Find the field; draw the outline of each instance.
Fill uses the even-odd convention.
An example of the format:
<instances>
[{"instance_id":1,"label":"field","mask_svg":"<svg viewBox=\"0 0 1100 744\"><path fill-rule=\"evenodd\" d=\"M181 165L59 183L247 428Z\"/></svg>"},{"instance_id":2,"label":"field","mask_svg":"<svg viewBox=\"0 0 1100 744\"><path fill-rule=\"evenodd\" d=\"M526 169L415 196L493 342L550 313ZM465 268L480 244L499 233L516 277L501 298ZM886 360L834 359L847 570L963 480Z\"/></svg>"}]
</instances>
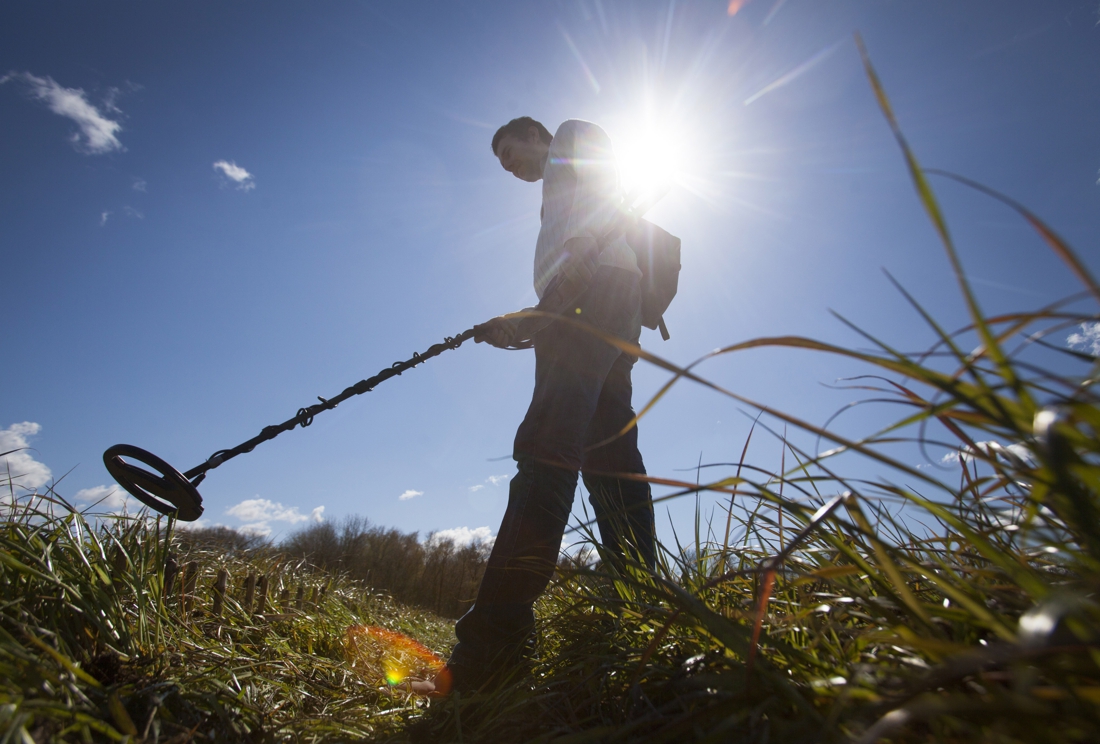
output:
<instances>
[{"instance_id":1,"label":"field","mask_svg":"<svg viewBox=\"0 0 1100 744\"><path fill-rule=\"evenodd\" d=\"M796 337L761 339L721 349L713 357L765 346L845 356L866 365L866 396L901 411L892 425L853 441L772 408L758 426L779 424L829 443L819 454L785 438L778 469L735 461L718 478L697 483L653 478L684 496L706 491L728 500L730 509L700 519L689 543L665 547L656 576L629 566L618 572L595 560L566 565L539 606L539 641L529 674L493 694L426 699L408 693L407 680L430 673L431 657L396 636L348 628L367 625L405 634L444 656L451 641L450 621L398 602L346 568L320 569L275 548L190 543L166 521L86 518L54 491L17 497L18 474L9 473L0 534L0 741L301 742L325 741L788 742L1083 742L1100 740L1100 412L1094 387L1100 367L1094 352L1066 348L1065 337L1081 324L1093 328L1100 287L1055 232L1022 207L990 191L1036 228L1037 238L1079 277L1084 293L1056 306L986 318L970 289L928 179L904 139L869 63L868 75L904 156L918 194L951 260L971 316L968 327L950 333L914 301L940 342L922 355L867 337L875 351L855 351ZM961 467L950 475L908 464L898 448L922 446L955 453ZM670 372L670 384L705 384L715 396L761 409L687 368L630 348ZM873 465L879 477L851 479L833 466L855 456ZM170 550L181 568L169 584L165 569ZM268 579L247 600L249 574ZM213 590L223 567L231 578L224 593Z\"/></svg>"}]
</instances>

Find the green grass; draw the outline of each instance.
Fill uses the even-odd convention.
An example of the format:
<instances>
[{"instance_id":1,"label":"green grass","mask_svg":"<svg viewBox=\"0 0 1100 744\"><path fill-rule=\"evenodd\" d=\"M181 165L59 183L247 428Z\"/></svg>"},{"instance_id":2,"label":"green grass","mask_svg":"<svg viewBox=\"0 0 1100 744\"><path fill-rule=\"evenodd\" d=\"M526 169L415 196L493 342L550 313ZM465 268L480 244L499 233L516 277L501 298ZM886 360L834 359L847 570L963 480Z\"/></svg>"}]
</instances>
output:
<instances>
[{"instance_id":1,"label":"green grass","mask_svg":"<svg viewBox=\"0 0 1100 744\"><path fill-rule=\"evenodd\" d=\"M51 492L17 500L0 521L0 560L3 579L0 612L0 741L249 741L341 741L383 736L398 723L389 710L402 708L404 695L388 693L381 667L359 664L354 671L346 661L343 646L345 630L356 622L379 625L409 634L443 650L450 641L450 623L404 606L341 577L315 573L261 549L236 554L206 549L182 550L178 536L167 535L165 523L126 518L92 524ZM184 601L182 575L170 596L164 596L165 545L173 545L182 565L197 561L194 600ZM241 606L243 578L251 572L270 576L267 616L258 617ZM317 608L304 601L302 611L275 605L284 587L295 593L300 582L306 584L305 598L325 590ZM231 578L220 618L212 616L213 586L219 568L227 568Z\"/></svg>"},{"instance_id":2,"label":"green grass","mask_svg":"<svg viewBox=\"0 0 1100 744\"><path fill-rule=\"evenodd\" d=\"M773 475L742 461L708 484L681 483L677 496L707 491L729 501L729 510L714 522L699 520L693 544L667 550L658 576L577 571L556 584L540 609L542 641L533 681L485 700L451 700L444 707L417 714L426 741L698 742L1083 742L1100 740L1100 412L1095 386L1100 368L1095 358L1064 349L1065 329L1097 316L1063 310L1072 303L991 318L981 313L929 180L905 141L876 75L864 54L869 79L904 156L918 194L955 269L972 322L959 332L948 333L913 300L913 306L940 340L927 354L909 354L863 333L874 351L855 351L799 337L764 338L728 347L684 368L620 342L621 347L674 374L643 414L674 385L688 379L737 404L764 412L766 408L701 377L702 361L766 346L843 356L867 367L857 384L882 404L894 404L904 413L881 431L853 440L770 407L761 423L784 426L782 466ZM1037 217L1008 198L979 187L1017 211L1082 282L1086 298L1100 301L1100 288L1066 243ZM915 449L961 453L958 478L910 464ZM880 475L872 479L844 477L855 456ZM796 444L806 438L832 446L822 455Z\"/></svg>"},{"instance_id":3,"label":"green grass","mask_svg":"<svg viewBox=\"0 0 1100 744\"><path fill-rule=\"evenodd\" d=\"M672 373L653 405L675 384L705 384L719 400L763 411L766 407L708 381L701 369L762 346L842 356L864 365L865 375L852 383L881 405L897 407L893 424L854 440L769 407L752 431L774 429L781 455L775 469L744 461L748 446L728 466L700 469L700 483L653 479L679 489L668 498L710 493L724 506L710 517L700 513L691 541L665 547L657 574L580 565L565 570L539 604L539 641L531 674L496 693L424 702L387 690L379 664L351 665L344 655L344 630L360 621L407 633L442 653L452 641L449 623L371 593L362 585L280 557L274 549L228 552L195 547L178 562L198 561L198 587L210 587L219 568L229 568L233 586L221 618L214 618L208 589L187 610L179 588L163 596L165 550L184 550L162 523L125 519L91 525L52 492L5 507L0 536L0 741L264 741L849 742L1100 742L1100 414L1097 359L1063 348L1066 330L1097 315L1077 308L1100 301L1100 289L1070 248L1034 214L996 193L1082 281L1085 300L987 318L972 292L931 184L901 132L869 62L868 77L902 151L917 193L952 263L971 318L967 327L950 334L913 300L939 342L924 355L900 352L909 345L865 337L872 351L856 351L797 337L759 339L731 346L685 368L628 345L622 346ZM321 605L259 621L240 606L240 581L251 571L273 576L271 592L328 586ZM960 467L950 472L912 465L922 449L934 461L947 451L960 453Z\"/></svg>"}]
</instances>

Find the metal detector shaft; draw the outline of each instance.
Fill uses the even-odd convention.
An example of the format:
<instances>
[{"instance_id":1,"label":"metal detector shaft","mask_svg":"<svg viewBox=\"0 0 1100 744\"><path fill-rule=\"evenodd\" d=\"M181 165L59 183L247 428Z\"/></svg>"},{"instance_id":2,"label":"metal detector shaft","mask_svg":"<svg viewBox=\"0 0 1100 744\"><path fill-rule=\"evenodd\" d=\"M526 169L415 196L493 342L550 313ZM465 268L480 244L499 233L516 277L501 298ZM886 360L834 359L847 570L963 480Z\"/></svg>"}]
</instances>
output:
<instances>
[{"instance_id":1,"label":"metal detector shaft","mask_svg":"<svg viewBox=\"0 0 1100 744\"><path fill-rule=\"evenodd\" d=\"M230 449L217 451L203 463L182 474L197 487L208 471L241 454L251 452L256 446L298 426L305 427L310 426L315 415L334 408L340 403L354 396L368 392L381 383L410 369L448 350L457 348L465 341L473 337L476 329L471 328L454 337L448 337L442 342L433 345L423 353L416 353L408 360L397 362L373 376L360 381L348 387L335 397L328 399L318 396L319 403L298 410L295 416L279 424L265 427L258 435Z\"/></svg>"},{"instance_id":2,"label":"metal detector shaft","mask_svg":"<svg viewBox=\"0 0 1100 744\"><path fill-rule=\"evenodd\" d=\"M181 474L165 461L143 449L127 444L114 445L104 452L103 458L106 468L119 484L140 501L158 512L173 515L184 521L196 521L203 513L202 498L197 489L208 471L241 454L252 451L256 446L298 426L305 427L310 425L317 414L333 408L350 397L368 392L381 383L410 369L450 349L455 349L475 335L475 327L431 346L424 353L414 353L413 358L395 363L377 374L352 385L331 399L319 398L319 403L298 410L295 416L279 424L265 427L258 435L230 449L217 451L203 463ZM150 467L152 472L122 459L129 458Z\"/></svg>"},{"instance_id":3,"label":"metal detector shaft","mask_svg":"<svg viewBox=\"0 0 1100 744\"><path fill-rule=\"evenodd\" d=\"M278 425L265 427L259 435L229 450L219 450L202 464L185 472L183 476L196 485L205 477L205 473L237 455L249 452L257 445L297 426L308 427L316 414L332 408L348 398L369 391L382 382L409 369L449 349L456 348L475 335L476 326L433 346L422 354L415 354L411 359L397 363L373 376L351 386L332 399L318 398L320 403L299 410L297 415ZM570 307L587 288L587 286L570 286L560 274L548 287L538 306L539 315L523 319L518 330L518 339L530 339L553 321L553 316ZM600 241L605 246L624 232L629 225L635 222L668 192L667 184L664 189L639 202L631 195L625 202L628 206ZM530 345L520 342L514 348L524 348Z\"/></svg>"}]
</instances>

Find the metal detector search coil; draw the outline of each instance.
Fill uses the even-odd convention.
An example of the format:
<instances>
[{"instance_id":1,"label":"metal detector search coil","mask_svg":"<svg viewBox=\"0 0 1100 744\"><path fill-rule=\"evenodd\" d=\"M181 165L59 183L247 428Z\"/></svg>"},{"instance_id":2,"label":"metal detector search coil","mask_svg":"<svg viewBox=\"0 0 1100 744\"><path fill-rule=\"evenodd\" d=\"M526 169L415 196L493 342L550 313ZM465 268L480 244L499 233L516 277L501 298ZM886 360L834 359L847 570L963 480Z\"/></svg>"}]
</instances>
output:
<instances>
[{"instance_id":1,"label":"metal detector search coil","mask_svg":"<svg viewBox=\"0 0 1100 744\"><path fill-rule=\"evenodd\" d=\"M163 514L173 514L182 521L196 521L203 513L202 498L194 484L162 459L145 450L132 445L118 444L105 451L103 457L104 463L111 476L132 495L147 506ZM156 474L125 461L124 457L133 459L154 469Z\"/></svg>"}]
</instances>

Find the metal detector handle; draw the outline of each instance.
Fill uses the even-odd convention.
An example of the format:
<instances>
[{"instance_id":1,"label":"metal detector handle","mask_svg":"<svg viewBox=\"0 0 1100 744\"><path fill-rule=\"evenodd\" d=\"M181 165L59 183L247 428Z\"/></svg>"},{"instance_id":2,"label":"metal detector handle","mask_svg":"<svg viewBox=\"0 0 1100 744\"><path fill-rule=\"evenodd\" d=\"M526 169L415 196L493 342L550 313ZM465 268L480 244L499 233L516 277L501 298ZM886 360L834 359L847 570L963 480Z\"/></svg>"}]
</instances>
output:
<instances>
[{"instance_id":1,"label":"metal detector handle","mask_svg":"<svg viewBox=\"0 0 1100 744\"><path fill-rule=\"evenodd\" d=\"M117 444L104 451L103 461L110 474L124 489L141 502L160 513L175 516L178 520L191 522L197 520L203 513L202 498L194 484L162 459L145 450L132 445ZM123 457L132 459L151 467L155 473L125 461Z\"/></svg>"}]
</instances>

